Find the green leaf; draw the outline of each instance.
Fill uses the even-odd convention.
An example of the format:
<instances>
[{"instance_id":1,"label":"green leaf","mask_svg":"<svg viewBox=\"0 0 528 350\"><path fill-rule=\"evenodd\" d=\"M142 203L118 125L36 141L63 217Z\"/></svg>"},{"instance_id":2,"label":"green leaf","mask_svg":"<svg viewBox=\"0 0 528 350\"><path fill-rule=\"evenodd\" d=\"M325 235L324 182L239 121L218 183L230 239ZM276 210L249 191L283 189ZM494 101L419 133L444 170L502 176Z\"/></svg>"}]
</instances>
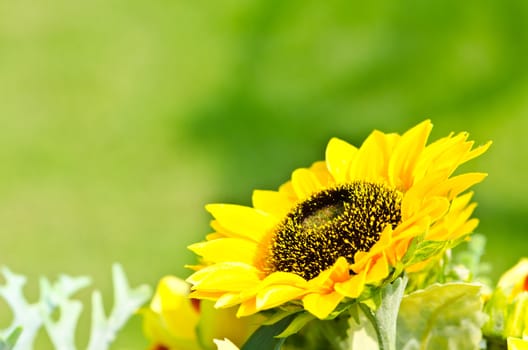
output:
<instances>
[{"instance_id":1,"label":"green leaf","mask_svg":"<svg viewBox=\"0 0 528 350\"><path fill-rule=\"evenodd\" d=\"M313 315L308 312L303 312L298 314L297 314L291 322L286 328L286 329L276 336L278 338L285 338L300 331L307 323L315 319Z\"/></svg>"},{"instance_id":2,"label":"green leaf","mask_svg":"<svg viewBox=\"0 0 528 350\"><path fill-rule=\"evenodd\" d=\"M262 324L263 325L272 325L287 317L302 312L298 309L290 310L283 309L279 309L266 319Z\"/></svg>"},{"instance_id":3,"label":"green leaf","mask_svg":"<svg viewBox=\"0 0 528 350\"><path fill-rule=\"evenodd\" d=\"M296 315L291 315L284 318L278 322L272 325L264 325L258 328L250 337L243 346L241 350L259 350L264 349L277 350L281 348L286 338L277 338L277 335L281 334L289 325L295 319Z\"/></svg>"},{"instance_id":4,"label":"green leaf","mask_svg":"<svg viewBox=\"0 0 528 350\"><path fill-rule=\"evenodd\" d=\"M473 349L477 350L482 337L481 327L487 318L482 311L482 302L480 296L480 286L466 283L449 283L447 284L435 284L423 290L419 290L404 297L401 302L398 318L397 341L398 349L408 350L415 349L428 350L455 350L460 349L469 350Z\"/></svg>"},{"instance_id":5,"label":"green leaf","mask_svg":"<svg viewBox=\"0 0 528 350\"><path fill-rule=\"evenodd\" d=\"M347 312L355 303L357 302L349 300L347 301L341 302L328 316L325 320L330 320L334 319Z\"/></svg>"}]
</instances>

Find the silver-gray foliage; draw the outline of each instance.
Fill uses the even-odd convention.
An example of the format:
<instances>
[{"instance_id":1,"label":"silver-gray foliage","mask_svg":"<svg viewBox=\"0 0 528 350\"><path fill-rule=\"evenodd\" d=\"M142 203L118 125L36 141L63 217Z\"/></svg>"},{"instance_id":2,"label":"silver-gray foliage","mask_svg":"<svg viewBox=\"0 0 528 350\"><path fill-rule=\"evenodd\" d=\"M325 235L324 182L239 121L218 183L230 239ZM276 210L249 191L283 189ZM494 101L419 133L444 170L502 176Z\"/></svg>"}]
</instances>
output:
<instances>
[{"instance_id":1,"label":"silver-gray foliage","mask_svg":"<svg viewBox=\"0 0 528 350\"><path fill-rule=\"evenodd\" d=\"M35 339L40 330L43 326L56 350L76 350L75 335L78 320L83 308L81 301L70 299L76 292L88 286L91 282L88 277L73 277L61 275L56 282L52 283L44 277L40 279L40 299L34 303L29 303L24 295L23 290L26 280L24 276L15 274L5 267L1 271L6 281L4 285L0 285L0 295L7 303L13 312L13 319L9 327L0 331L0 350L32 350ZM113 265L114 306L107 319L104 312L101 293L97 290L92 293L92 323L88 350L107 350L119 330L139 307L148 300L151 294L150 286L142 285L132 290L129 286L124 271L118 263ZM61 311L59 320L53 320L52 315L57 310Z\"/></svg>"}]
</instances>

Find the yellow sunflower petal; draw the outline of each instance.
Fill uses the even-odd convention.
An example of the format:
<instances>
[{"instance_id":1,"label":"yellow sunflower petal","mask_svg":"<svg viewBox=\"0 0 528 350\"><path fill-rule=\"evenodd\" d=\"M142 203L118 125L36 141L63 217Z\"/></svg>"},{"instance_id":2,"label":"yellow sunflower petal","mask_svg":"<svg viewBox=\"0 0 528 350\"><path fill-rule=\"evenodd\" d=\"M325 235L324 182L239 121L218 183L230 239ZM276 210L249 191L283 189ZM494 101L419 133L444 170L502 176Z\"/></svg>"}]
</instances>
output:
<instances>
[{"instance_id":1,"label":"yellow sunflower petal","mask_svg":"<svg viewBox=\"0 0 528 350\"><path fill-rule=\"evenodd\" d=\"M472 186L483 181L487 177L487 173L467 173L465 174L459 175L451 178L445 181L442 185L437 188L435 192L446 197L451 200Z\"/></svg>"},{"instance_id":2,"label":"yellow sunflower petal","mask_svg":"<svg viewBox=\"0 0 528 350\"><path fill-rule=\"evenodd\" d=\"M279 192L284 195L288 198L294 203L296 202L298 198L296 194L291 181L288 181L279 187Z\"/></svg>"},{"instance_id":3,"label":"yellow sunflower petal","mask_svg":"<svg viewBox=\"0 0 528 350\"><path fill-rule=\"evenodd\" d=\"M408 193L403 199L402 204L402 218L404 221L411 220L412 217L417 215L422 216L429 216L432 221L442 216L448 211L450 203L446 198L439 196L420 198L416 198L412 193Z\"/></svg>"},{"instance_id":4,"label":"yellow sunflower petal","mask_svg":"<svg viewBox=\"0 0 528 350\"><path fill-rule=\"evenodd\" d=\"M335 282L339 282L343 281L348 280L349 276L349 265L347 261L344 257L339 257L337 261L328 269L320 273L319 275L308 282L312 289L316 289L327 290L333 286Z\"/></svg>"},{"instance_id":5,"label":"yellow sunflower petal","mask_svg":"<svg viewBox=\"0 0 528 350\"><path fill-rule=\"evenodd\" d=\"M214 301L221 297L225 294L225 291L217 292L210 292L198 290L194 290L196 291L191 291L189 295L189 298L196 299L200 299Z\"/></svg>"},{"instance_id":6,"label":"yellow sunflower petal","mask_svg":"<svg viewBox=\"0 0 528 350\"><path fill-rule=\"evenodd\" d=\"M248 264L253 264L257 254L258 246L252 241L236 238L224 238L204 242L196 243L187 248L202 257L205 261L214 263L221 262L234 262L232 261L242 262Z\"/></svg>"},{"instance_id":7,"label":"yellow sunflower petal","mask_svg":"<svg viewBox=\"0 0 528 350\"><path fill-rule=\"evenodd\" d=\"M469 192L465 194L458 197L453 200L451 204L450 211L456 211L465 210L468 206L473 196L473 192Z\"/></svg>"},{"instance_id":8,"label":"yellow sunflower petal","mask_svg":"<svg viewBox=\"0 0 528 350\"><path fill-rule=\"evenodd\" d=\"M339 293L344 296L351 298L356 298L360 296L364 289L365 282L366 278L366 268L359 273L360 274L352 275L348 281L336 283L334 286L335 291Z\"/></svg>"},{"instance_id":9,"label":"yellow sunflower petal","mask_svg":"<svg viewBox=\"0 0 528 350\"><path fill-rule=\"evenodd\" d=\"M296 194L299 199L304 199L310 196L314 193L317 192L323 188L321 184L315 175L311 171L307 169L302 168L294 171L292 175L292 185L294 190Z\"/></svg>"},{"instance_id":10,"label":"yellow sunflower petal","mask_svg":"<svg viewBox=\"0 0 528 350\"><path fill-rule=\"evenodd\" d=\"M242 302L240 305L236 314L237 317L242 317L252 315L258 312L259 311L256 307L256 301L253 297L253 299L249 299Z\"/></svg>"},{"instance_id":11,"label":"yellow sunflower petal","mask_svg":"<svg viewBox=\"0 0 528 350\"><path fill-rule=\"evenodd\" d=\"M282 219L288 212L294 204L286 194L281 192L260 190L255 190L252 197L252 201L254 208L270 214L277 218Z\"/></svg>"},{"instance_id":12,"label":"yellow sunflower petal","mask_svg":"<svg viewBox=\"0 0 528 350\"><path fill-rule=\"evenodd\" d=\"M262 290L257 293L256 300L256 308L259 310L269 309L280 305L286 302L297 299L307 293L307 289L286 285L272 285L262 289Z\"/></svg>"},{"instance_id":13,"label":"yellow sunflower petal","mask_svg":"<svg viewBox=\"0 0 528 350\"><path fill-rule=\"evenodd\" d=\"M450 203L446 198L440 197L431 197L424 201L423 208L423 215L428 215L431 219L431 221L435 221L444 216L448 212Z\"/></svg>"},{"instance_id":14,"label":"yellow sunflower petal","mask_svg":"<svg viewBox=\"0 0 528 350\"><path fill-rule=\"evenodd\" d=\"M213 232L215 233L211 233L207 235L206 236L206 240L209 241L221 238L225 238L229 237L224 234L217 232ZM217 222L215 221L212 222L215 224L216 226ZM221 227L220 230L222 230Z\"/></svg>"},{"instance_id":15,"label":"yellow sunflower petal","mask_svg":"<svg viewBox=\"0 0 528 350\"><path fill-rule=\"evenodd\" d=\"M381 281L386 278L389 274L389 264L385 255L386 254L382 254L374 263L370 270L367 273L365 283L369 284Z\"/></svg>"},{"instance_id":16,"label":"yellow sunflower petal","mask_svg":"<svg viewBox=\"0 0 528 350\"><path fill-rule=\"evenodd\" d=\"M311 167L309 169L315 176L319 182L322 186L327 187L332 185L335 184L334 178L332 176L328 170L326 161L319 161L314 163L313 163Z\"/></svg>"},{"instance_id":17,"label":"yellow sunflower petal","mask_svg":"<svg viewBox=\"0 0 528 350\"><path fill-rule=\"evenodd\" d=\"M478 223L478 219L470 219L471 216L476 206L476 203L468 204L472 197L472 193L468 193L464 195L456 198L452 202L448 213L439 221L434 224L426 235L426 239L435 240L453 240L471 232L475 229Z\"/></svg>"},{"instance_id":18,"label":"yellow sunflower petal","mask_svg":"<svg viewBox=\"0 0 528 350\"><path fill-rule=\"evenodd\" d=\"M392 236L394 241L421 236L427 232L431 225L431 218L427 215L420 215L418 214L408 220L397 227L395 229Z\"/></svg>"},{"instance_id":19,"label":"yellow sunflower petal","mask_svg":"<svg viewBox=\"0 0 528 350\"><path fill-rule=\"evenodd\" d=\"M478 219L473 218L467 221L462 225L457 227L450 233L449 237L454 240L463 237L463 236L471 233L474 232L479 223Z\"/></svg>"},{"instance_id":20,"label":"yellow sunflower petal","mask_svg":"<svg viewBox=\"0 0 528 350\"><path fill-rule=\"evenodd\" d=\"M441 196L438 191L438 187L443 184L445 180L442 175L437 175L424 178L414 183L410 189L404 193L401 212L402 212L402 220L404 221L418 213L419 213L423 205L424 200L433 196Z\"/></svg>"},{"instance_id":21,"label":"yellow sunflower petal","mask_svg":"<svg viewBox=\"0 0 528 350\"><path fill-rule=\"evenodd\" d=\"M312 293L307 295L303 297L302 301L303 301L304 308L312 314L320 319L325 319L337 306L344 298L344 296L337 292L333 292L326 294Z\"/></svg>"},{"instance_id":22,"label":"yellow sunflower petal","mask_svg":"<svg viewBox=\"0 0 528 350\"><path fill-rule=\"evenodd\" d=\"M452 132L448 137L442 138L432 143L425 148L414 170L414 175L416 181L427 177L439 177L446 180L460 164L464 162L465 155L469 153L474 142L465 142L469 134L464 132L453 136Z\"/></svg>"},{"instance_id":23,"label":"yellow sunflower petal","mask_svg":"<svg viewBox=\"0 0 528 350\"><path fill-rule=\"evenodd\" d=\"M274 272L267 276L261 283L258 287L264 287L274 285L289 285L298 287L302 288L306 288L308 286L308 282L302 277L292 273L288 272L284 272L278 271L279 272Z\"/></svg>"},{"instance_id":24,"label":"yellow sunflower petal","mask_svg":"<svg viewBox=\"0 0 528 350\"><path fill-rule=\"evenodd\" d=\"M381 179L384 183L386 181L388 173L388 160L390 159L394 145L398 138L393 134L385 134L375 130L367 138L359 149L350 167L349 180L360 179L367 181L380 182Z\"/></svg>"},{"instance_id":25,"label":"yellow sunflower petal","mask_svg":"<svg viewBox=\"0 0 528 350\"><path fill-rule=\"evenodd\" d=\"M308 282L301 277L295 274L287 272L275 272L265 277L259 284L256 284L252 287L240 292L240 299L242 300L255 299L258 293L267 288L271 286L290 286L301 289L308 289Z\"/></svg>"},{"instance_id":26,"label":"yellow sunflower petal","mask_svg":"<svg viewBox=\"0 0 528 350\"><path fill-rule=\"evenodd\" d=\"M247 238L256 242L260 241L266 233L274 227L276 223L272 216L261 211L256 210L252 208L243 206L227 204L210 204L205 207L216 219L221 227L225 229L227 233L237 237Z\"/></svg>"},{"instance_id":27,"label":"yellow sunflower petal","mask_svg":"<svg viewBox=\"0 0 528 350\"><path fill-rule=\"evenodd\" d=\"M392 186L406 190L410 188L414 180L412 175L416 164L424 148L432 127L431 121L426 120L403 134L395 148L388 165L388 172L389 182Z\"/></svg>"},{"instance_id":28,"label":"yellow sunflower petal","mask_svg":"<svg viewBox=\"0 0 528 350\"><path fill-rule=\"evenodd\" d=\"M215 307L216 308L225 308L233 306L238 304L241 302L240 293L226 293L222 295L216 300Z\"/></svg>"},{"instance_id":29,"label":"yellow sunflower petal","mask_svg":"<svg viewBox=\"0 0 528 350\"><path fill-rule=\"evenodd\" d=\"M344 141L337 138L332 138L327 145L325 157L327 168L334 178L336 183L343 183L347 178L350 165L357 152L357 148Z\"/></svg>"},{"instance_id":30,"label":"yellow sunflower petal","mask_svg":"<svg viewBox=\"0 0 528 350\"><path fill-rule=\"evenodd\" d=\"M476 148L470 152L468 152L464 158L463 157L462 163L464 163L481 155L488 150L491 145L492 145L492 141L488 141L487 143Z\"/></svg>"},{"instance_id":31,"label":"yellow sunflower petal","mask_svg":"<svg viewBox=\"0 0 528 350\"><path fill-rule=\"evenodd\" d=\"M260 281L259 272L256 268L248 264L231 262L223 262L203 268L190 276L186 281L192 284L194 289L198 288L202 291L210 292L233 291L239 291L250 288Z\"/></svg>"},{"instance_id":32,"label":"yellow sunflower petal","mask_svg":"<svg viewBox=\"0 0 528 350\"><path fill-rule=\"evenodd\" d=\"M348 279L350 275L349 270L349 264L347 260L343 257L340 257L334 264L330 270L330 277L333 281L338 282L344 281Z\"/></svg>"}]
</instances>

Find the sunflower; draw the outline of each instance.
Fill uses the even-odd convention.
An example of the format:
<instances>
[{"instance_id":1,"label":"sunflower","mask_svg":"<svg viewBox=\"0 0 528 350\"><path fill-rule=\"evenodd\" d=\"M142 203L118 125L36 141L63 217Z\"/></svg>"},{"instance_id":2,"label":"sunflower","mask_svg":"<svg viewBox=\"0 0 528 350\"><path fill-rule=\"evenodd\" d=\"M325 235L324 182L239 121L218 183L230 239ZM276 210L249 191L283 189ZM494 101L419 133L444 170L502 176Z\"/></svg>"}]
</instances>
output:
<instances>
[{"instance_id":1,"label":"sunflower","mask_svg":"<svg viewBox=\"0 0 528 350\"><path fill-rule=\"evenodd\" d=\"M201 263L188 279L192 286L192 297L214 300L217 308L239 305L238 316L244 316L275 307L291 301L302 302L304 309L323 320L346 298L358 298L368 285L378 286L400 268L413 239L445 241L454 241L469 234L479 222L471 217L475 204L471 203L471 193L462 193L486 177L485 173L468 173L453 175L458 166L484 153L491 143L475 148L467 133L452 134L426 145L433 124L427 120L415 126L403 134L372 132L359 148L337 138L330 139L326 149L325 161L318 161L309 168L296 169L289 180L276 191L254 190L252 199L253 207L228 204L210 204L205 207L215 217L211 224L215 232L207 236L206 241L191 245L189 249L201 257Z\"/></svg>"}]
</instances>

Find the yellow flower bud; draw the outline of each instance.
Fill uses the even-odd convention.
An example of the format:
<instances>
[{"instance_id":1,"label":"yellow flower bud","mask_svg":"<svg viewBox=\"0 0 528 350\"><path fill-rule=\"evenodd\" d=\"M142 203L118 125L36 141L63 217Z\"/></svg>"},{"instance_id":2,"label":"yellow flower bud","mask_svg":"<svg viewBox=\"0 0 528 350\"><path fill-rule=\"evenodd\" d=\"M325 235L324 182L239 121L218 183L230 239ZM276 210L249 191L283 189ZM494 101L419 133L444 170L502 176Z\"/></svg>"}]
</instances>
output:
<instances>
[{"instance_id":1,"label":"yellow flower bud","mask_svg":"<svg viewBox=\"0 0 528 350\"><path fill-rule=\"evenodd\" d=\"M148 308L144 308L140 311L143 315L143 330L145 335L152 343L152 349L191 350L195 350L199 349L195 330L199 320L199 312L197 308L188 297L189 291L189 286L185 281L173 276L167 276L161 279L157 287L156 292Z\"/></svg>"},{"instance_id":2,"label":"yellow flower bud","mask_svg":"<svg viewBox=\"0 0 528 350\"><path fill-rule=\"evenodd\" d=\"M520 338L528 339L528 258L523 258L513 267L502 275L495 290L492 295L485 308L490 318L488 322L483 329L484 333L490 335L504 339L508 338L508 344L514 344L508 349L526 349L520 346Z\"/></svg>"},{"instance_id":3,"label":"yellow flower bud","mask_svg":"<svg viewBox=\"0 0 528 350\"><path fill-rule=\"evenodd\" d=\"M521 293L528 291L528 258L523 258L512 268L503 274L498 283L497 287L501 289L508 298L508 301L513 301L514 298Z\"/></svg>"},{"instance_id":4,"label":"yellow flower bud","mask_svg":"<svg viewBox=\"0 0 528 350\"><path fill-rule=\"evenodd\" d=\"M258 314L250 317L236 318L236 308L216 309L213 302L207 301L201 301L189 298L189 291L190 287L188 283L174 276L166 276L160 280L153 298L148 308L143 308L140 312L143 316L143 328L145 336L151 341L151 350L213 350L217 348L214 340L226 338L233 342L237 346L241 346L247 339L260 325L265 318ZM228 349L225 341L220 341L221 349Z\"/></svg>"},{"instance_id":5,"label":"yellow flower bud","mask_svg":"<svg viewBox=\"0 0 528 350\"><path fill-rule=\"evenodd\" d=\"M508 350L528 350L528 340L526 340L518 338L509 337L507 340Z\"/></svg>"}]
</instances>

